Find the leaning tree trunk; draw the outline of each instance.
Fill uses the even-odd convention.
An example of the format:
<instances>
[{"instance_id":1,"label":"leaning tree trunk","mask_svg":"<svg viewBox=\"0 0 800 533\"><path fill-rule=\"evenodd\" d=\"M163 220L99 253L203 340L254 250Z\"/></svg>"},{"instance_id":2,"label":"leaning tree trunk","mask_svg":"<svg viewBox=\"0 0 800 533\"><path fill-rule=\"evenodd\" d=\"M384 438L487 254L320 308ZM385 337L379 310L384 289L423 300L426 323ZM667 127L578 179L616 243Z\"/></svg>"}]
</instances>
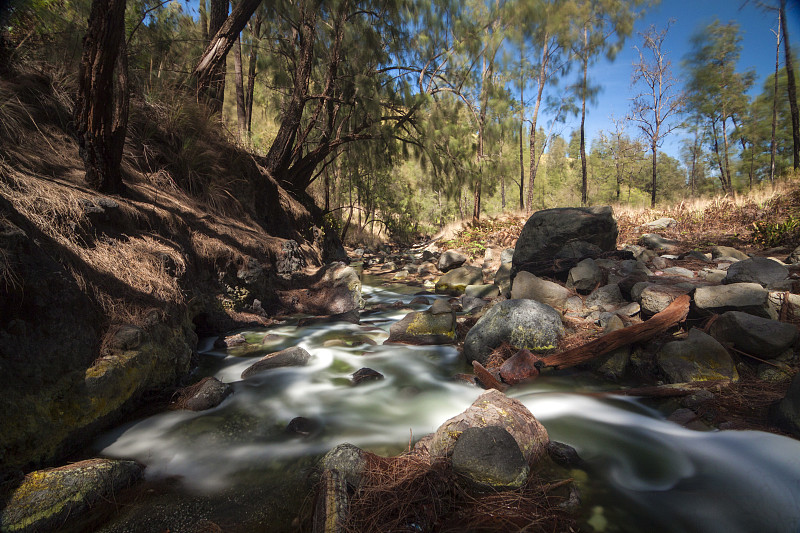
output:
<instances>
[{"instance_id":1,"label":"leaning tree trunk","mask_svg":"<svg viewBox=\"0 0 800 533\"><path fill-rule=\"evenodd\" d=\"M788 34L785 8L786 0L781 0L780 6L781 22L781 26L784 42L785 66L788 80L787 89L791 114L793 146L793 168L796 170L800 168L800 116L798 111L796 87L792 54Z\"/></svg>"},{"instance_id":2,"label":"leaning tree trunk","mask_svg":"<svg viewBox=\"0 0 800 533\"><path fill-rule=\"evenodd\" d=\"M126 0L93 0L90 13L88 30L83 42L83 51L78 76L78 90L75 107L75 120L80 152L84 165L88 184L99 191L110 193L120 193L124 191L120 168L128 120L127 63L125 55L124 17ZM115 66L117 70L117 82L119 86L115 92Z\"/></svg>"},{"instance_id":3,"label":"leaning tree trunk","mask_svg":"<svg viewBox=\"0 0 800 533\"><path fill-rule=\"evenodd\" d=\"M214 77L225 60L226 56L249 19L261 2L261 0L240 0L220 28L212 38L192 74L192 79L195 84L198 98L208 100L212 95L210 91Z\"/></svg>"}]
</instances>

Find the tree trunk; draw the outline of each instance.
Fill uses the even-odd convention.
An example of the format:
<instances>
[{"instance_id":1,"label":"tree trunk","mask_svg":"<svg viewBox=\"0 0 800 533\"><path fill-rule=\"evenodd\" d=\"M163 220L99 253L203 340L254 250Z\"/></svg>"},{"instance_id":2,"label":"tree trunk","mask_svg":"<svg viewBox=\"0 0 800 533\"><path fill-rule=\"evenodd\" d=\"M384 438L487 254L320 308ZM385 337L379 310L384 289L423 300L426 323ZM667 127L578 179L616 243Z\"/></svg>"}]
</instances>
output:
<instances>
[{"instance_id":1,"label":"tree trunk","mask_svg":"<svg viewBox=\"0 0 800 533\"><path fill-rule=\"evenodd\" d=\"M545 34L541 59L541 66L538 79L537 96L532 117L529 141L530 145L530 160L529 164L530 168L529 177L527 201L527 209L528 213L532 212L533 206L534 185L536 174L538 170L539 159L536 155L536 129L538 118L538 114L543 95L544 85L547 79L546 72L548 60L548 38Z\"/></svg>"},{"instance_id":2,"label":"tree trunk","mask_svg":"<svg viewBox=\"0 0 800 533\"><path fill-rule=\"evenodd\" d=\"M260 35L262 20L261 14L257 13L251 29L251 46L248 70L248 81L245 96L246 129L249 135L251 131L256 72L256 68L258 56L258 47L260 40Z\"/></svg>"},{"instance_id":3,"label":"tree trunk","mask_svg":"<svg viewBox=\"0 0 800 533\"><path fill-rule=\"evenodd\" d=\"M234 46L235 90L236 98L237 121L240 140L244 140L247 135L247 124L245 96L243 84L242 58L241 49L241 38L238 38Z\"/></svg>"},{"instance_id":4,"label":"tree trunk","mask_svg":"<svg viewBox=\"0 0 800 533\"><path fill-rule=\"evenodd\" d=\"M651 145L652 157L652 173L651 196L651 208L655 208L656 202L657 171L657 145L655 140Z\"/></svg>"},{"instance_id":5,"label":"tree trunk","mask_svg":"<svg viewBox=\"0 0 800 533\"><path fill-rule=\"evenodd\" d=\"M125 47L124 17L126 4L125 0L93 0L90 13L88 29L83 42L83 51L78 76L78 90L75 107L75 120L81 158L84 163L87 183L96 190L109 193L122 193L124 189L120 169L128 118L127 62ZM117 90L115 95L115 66L117 70Z\"/></svg>"},{"instance_id":6,"label":"tree trunk","mask_svg":"<svg viewBox=\"0 0 800 533\"><path fill-rule=\"evenodd\" d=\"M796 170L800 169L800 116L798 112L796 85L793 60L787 27L785 5L786 7L786 0L781 0L780 4L781 26L784 44L785 66L788 79L787 90L791 114L793 146L793 168Z\"/></svg>"},{"instance_id":7,"label":"tree trunk","mask_svg":"<svg viewBox=\"0 0 800 533\"><path fill-rule=\"evenodd\" d=\"M198 99L207 99L211 98L210 88L220 67L225 61L227 54L249 19L262 0L241 0L234 8L231 13L210 41L193 72L191 77L196 88Z\"/></svg>"},{"instance_id":8,"label":"tree trunk","mask_svg":"<svg viewBox=\"0 0 800 533\"><path fill-rule=\"evenodd\" d=\"M300 52L297 59L297 65L294 75L292 97L282 117L278 132L266 156L266 169L277 179L283 180L285 176L279 176L282 170L288 170L294 146L294 142L301 124L302 116L308 96L310 76L312 72L314 44L316 37L316 10L304 4L300 8L300 25L298 29L300 45Z\"/></svg>"},{"instance_id":9,"label":"tree trunk","mask_svg":"<svg viewBox=\"0 0 800 533\"><path fill-rule=\"evenodd\" d=\"M778 79L780 54L782 12L779 8L778 15L778 29L775 33L776 37L776 55L773 96L772 111L771 137L770 150L770 181L774 183L775 173L775 167L776 149L777 145L776 141L777 107L779 87Z\"/></svg>"}]
</instances>

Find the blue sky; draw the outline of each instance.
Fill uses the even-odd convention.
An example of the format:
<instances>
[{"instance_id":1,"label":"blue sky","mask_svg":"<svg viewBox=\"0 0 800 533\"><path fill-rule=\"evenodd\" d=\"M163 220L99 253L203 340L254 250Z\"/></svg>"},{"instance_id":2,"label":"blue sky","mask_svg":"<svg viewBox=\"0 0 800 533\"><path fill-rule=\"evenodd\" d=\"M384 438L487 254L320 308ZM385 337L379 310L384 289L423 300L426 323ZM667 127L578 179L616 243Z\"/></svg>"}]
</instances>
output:
<instances>
[{"instance_id":1,"label":"blue sky","mask_svg":"<svg viewBox=\"0 0 800 533\"><path fill-rule=\"evenodd\" d=\"M672 63L673 72L680 80L685 77L680 65L684 56L691 51L690 39L693 34L717 18L722 22L734 21L739 24L743 33L741 58L737 71L754 69L757 77L751 94L760 93L764 80L774 71L775 53L775 37L770 30L777 29L777 16L757 9L752 1L742 8L742 0L662 0L661 4L650 10L644 18L637 21L634 33L627 41L613 63L603 60L591 67L589 73L592 82L603 87L597 99L597 104L587 108L586 129L587 139L592 140L601 129L606 130L612 128L608 116L622 117L630 110L630 100L637 92L630 84L632 65L639 57L633 45L641 44L642 38L635 32L644 32L652 23L661 30L670 19L675 19L664 42L664 49ZM796 60L800 47L800 0L787 0L787 10L788 32ZM678 157L679 141L684 133L677 130L666 139L662 149L674 157ZM571 117L563 127L562 134L567 140L571 131L578 128L580 117ZM627 131L633 136L639 133L632 123ZM571 83L576 75L574 71L567 79ZM781 45L781 66L783 66L783 49ZM776 4L778 0L767 0Z\"/></svg>"}]
</instances>

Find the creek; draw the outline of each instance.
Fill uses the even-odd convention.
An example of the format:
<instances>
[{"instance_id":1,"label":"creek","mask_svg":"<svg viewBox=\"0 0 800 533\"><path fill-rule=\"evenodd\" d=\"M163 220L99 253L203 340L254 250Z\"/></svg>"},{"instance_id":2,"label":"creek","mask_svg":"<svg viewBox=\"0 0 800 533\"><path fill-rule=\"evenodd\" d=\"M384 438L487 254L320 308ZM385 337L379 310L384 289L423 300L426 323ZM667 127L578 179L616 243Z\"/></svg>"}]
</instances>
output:
<instances>
[{"instance_id":1,"label":"creek","mask_svg":"<svg viewBox=\"0 0 800 533\"><path fill-rule=\"evenodd\" d=\"M290 531L301 507L309 505L310 475L319 456L344 441L383 455L396 454L471 404L483 390L452 379L453 374L466 370L462 358L454 347L382 345L391 324L408 313L407 309L364 315L360 325L339 323L298 327L296 319L280 326L243 332L249 345L225 351L214 350L211 340L205 341L200 372L234 384L235 393L216 408L203 412L169 411L130 423L104 434L93 447L102 456L136 459L146 465L146 482L119 501L101 532L195 531L207 519L227 531ZM535 383L510 389L507 394L522 401L546 427L552 439L572 445L587 463L587 472L572 471L582 492L582 531L631 532L797 532L800 528L800 441L757 431L692 431L665 420L662 414L630 398L599 398L584 394L588 386L569 377L543 376ZM308 366L274 369L241 381L240 373L263 355L298 344L314 355ZM418 289L396 285L381 288L366 278L363 293L369 304L411 300ZM379 371L386 379L351 385L350 376L363 366ZM295 416L311 420L305 437L285 430Z\"/></svg>"}]
</instances>

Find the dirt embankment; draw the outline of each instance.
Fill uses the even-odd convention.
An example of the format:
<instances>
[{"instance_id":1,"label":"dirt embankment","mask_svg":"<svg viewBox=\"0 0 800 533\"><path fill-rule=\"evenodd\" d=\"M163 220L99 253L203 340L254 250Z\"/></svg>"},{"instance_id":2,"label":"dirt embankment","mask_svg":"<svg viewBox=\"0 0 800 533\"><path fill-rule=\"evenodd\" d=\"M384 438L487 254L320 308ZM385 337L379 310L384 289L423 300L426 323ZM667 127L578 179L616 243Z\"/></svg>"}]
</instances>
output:
<instances>
[{"instance_id":1,"label":"dirt embankment","mask_svg":"<svg viewBox=\"0 0 800 533\"><path fill-rule=\"evenodd\" d=\"M122 170L128 191L122 196L107 197L88 188L83 181L83 166L71 128L72 104L70 90L39 71L27 70L0 80L0 231L0 428L0 464L10 470L48 464L81 445L149 392L173 386L192 369L197 337L247 321L266 323L278 304L274 290L282 282L279 271L322 264L325 253L336 252L337 243L328 237L312 204L292 197L260 169L257 157L229 142L216 119L187 98L164 103L134 99Z\"/></svg>"}]
</instances>

